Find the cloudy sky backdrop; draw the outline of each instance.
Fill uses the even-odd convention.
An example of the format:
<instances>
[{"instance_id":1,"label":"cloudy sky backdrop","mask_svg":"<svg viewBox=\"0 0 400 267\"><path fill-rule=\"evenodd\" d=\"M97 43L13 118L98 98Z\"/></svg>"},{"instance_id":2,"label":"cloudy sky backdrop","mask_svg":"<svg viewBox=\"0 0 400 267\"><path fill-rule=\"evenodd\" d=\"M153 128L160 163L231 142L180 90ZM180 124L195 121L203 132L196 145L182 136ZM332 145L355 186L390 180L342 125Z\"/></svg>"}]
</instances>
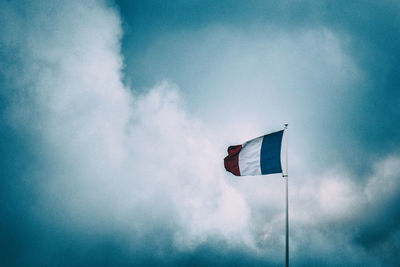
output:
<instances>
[{"instance_id":1,"label":"cloudy sky backdrop","mask_svg":"<svg viewBox=\"0 0 400 267\"><path fill-rule=\"evenodd\" d=\"M279 174L260 177L235 177L223 169L226 147L281 128L284 122L289 122L290 200L290 253L293 266L396 266L400 242L400 127L400 75L398 65L400 58L400 4L396 1L247 1L240 3L236 1L3 1L0 6L0 260L7 266L166 266L173 265L194 266L282 266L284 258L284 183Z\"/></svg>"}]
</instances>

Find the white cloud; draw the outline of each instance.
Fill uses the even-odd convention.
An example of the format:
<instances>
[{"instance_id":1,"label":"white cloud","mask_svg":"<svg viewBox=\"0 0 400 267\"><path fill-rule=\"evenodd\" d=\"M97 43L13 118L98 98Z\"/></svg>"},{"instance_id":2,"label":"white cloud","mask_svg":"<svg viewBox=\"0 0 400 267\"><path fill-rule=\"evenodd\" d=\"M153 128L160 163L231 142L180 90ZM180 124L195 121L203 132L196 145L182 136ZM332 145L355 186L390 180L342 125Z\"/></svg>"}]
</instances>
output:
<instances>
[{"instance_id":1,"label":"white cloud","mask_svg":"<svg viewBox=\"0 0 400 267\"><path fill-rule=\"evenodd\" d=\"M400 183L400 172L399 168L400 164L400 158L394 155L392 155L383 160L377 162L374 167L375 172L373 178L369 179L367 184L365 188L365 192L368 198L368 201L371 202L381 201L387 198L393 197L399 193Z\"/></svg>"},{"instance_id":2,"label":"white cloud","mask_svg":"<svg viewBox=\"0 0 400 267\"><path fill-rule=\"evenodd\" d=\"M240 193L227 183L222 163L222 154L218 150L221 146L201 123L188 117L180 101L179 92L175 86L165 82L152 89L147 93L134 97L121 81L122 58L120 54L120 21L114 10L94 3L82 3L74 2L61 5L70 12L63 11L49 16L32 14L32 27L27 28L29 43L22 63L26 70L19 78L35 82L22 90L28 91L29 98L25 99L37 112L33 113L24 106L16 105L14 111L19 127L33 131L43 140L42 148L52 166L46 166L47 170L40 170L39 175L47 175L39 181L38 189L41 193L43 208L64 211L54 216L68 228L81 228L95 232L114 227L115 223L121 223L123 231L147 232L165 220L176 225L176 245L182 249L195 247L212 236L233 241L251 243L248 226L249 212L246 203ZM46 8L54 8L53 4L42 4Z\"/></svg>"},{"instance_id":3,"label":"white cloud","mask_svg":"<svg viewBox=\"0 0 400 267\"><path fill-rule=\"evenodd\" d=\"M267 127L275 127L279 117L262 125L263 115L257 116L241 132L233 120L206 125L187 111L178 86L168 82L162 82L146 93L135 95L121 81L122 57L120 51L121 30L119 17L114 10L94 2L74 2L62 3L62 8L44 2L33 6L35 10L60 10L55 12L31 14L31 25L24 25L27 43L15 45L21 50L21 72L8 71L16 84L18 98L10 112L17 129L31 132L40 138L43 159L47 162L32 174L41 201L35 209L48 211L48 217L42 220L54 220L67 229L96 233L108 231L135 239L138 235L164 224L173 229L174 246L181 250L190 250L212 238L222 239L232 244L255 248L271 257L279 254L283 245L283 182L278 175L237 179L224 173L222 162L227 142L239 142L257 135ZM327 226L352 219L367 203L398 192L398 157L384 159L377 167L365 188L356 183L346 171L327 170L321 175L312 175L309 154L303 154L301 140L291 142L290 214L293 225L293 249L295 253L305 244L312 246L314 251L331 254L338 243L345 246L343 254L352 255L354 247L349 246L351 237L332 239L332 232L326 230ZM250 70L236 60L231 64L237 64L234 79L238 86L245 86L247 81L238 75L246 69L260 81L255 89L255 97L259 97L265 89L277 95L267 101L271 106L289 114L293 120L314 111L301 111L307 95L297 92L298 98L292 98L292 111L286 111L279 101L293 92L288 89L295 84L306 89L310 80L318 85L312 88L314 93L321 95L316 89L328 82L307 71L322 67L321 73L345 82L353 80L340 68L344 66L357 71L350 58L341 51L339 39L332 32L322 29L291 38L286 36L276 39L277 43L252 43L248 40L233 43L230 54L246 46L268 51L262 55L264 61L281 62L280 66L268 65L266 70L251 54L245 56L251 63L256 60L255 68ZM246 103L246 91L237 91L237 95ZM265 104L261 100L254 107L261 111ZM286 60L281 60L288 51L296 51ZM294 63L303 60L300 71ZM220 79L210 81L215 86L220 85ZM21 28L20 18L14 18L16 25ZM264 75L272 82L264 86ZM294 74L295 78L290 80L284 73ZM221 107L221 113L225 113L229 105ZM222 67L216 75L224 76ZM307 61L310 51L314 60ZM233 98L228 94L227 99L233 103ZM302 75L309 75L304 83ZM243 105L236 114L248 106ZM296 136L303 136L300 130Z\"/></svg>"}]
</instances>

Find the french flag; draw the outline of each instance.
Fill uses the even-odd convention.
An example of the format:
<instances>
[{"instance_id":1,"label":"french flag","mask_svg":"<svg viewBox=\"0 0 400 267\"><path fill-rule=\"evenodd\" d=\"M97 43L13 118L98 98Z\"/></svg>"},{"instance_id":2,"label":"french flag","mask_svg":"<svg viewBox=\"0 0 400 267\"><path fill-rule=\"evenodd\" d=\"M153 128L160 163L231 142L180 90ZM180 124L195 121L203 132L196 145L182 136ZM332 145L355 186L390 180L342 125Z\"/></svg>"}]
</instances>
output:
<instances>
[{"instance_id":1,"label":"french flag","mask_svg":"<svg viewBox=\"0 0 400 267\"><path fill-rule=\"evenodd\" d=\"M282 173L281 158L281 147L284 130L265 135L248 141L241 145L228 146L228 156L225 157L224 164L226 170L237 176L244 176L263 175L277 173Z\"/></svg>"}]
</instances>

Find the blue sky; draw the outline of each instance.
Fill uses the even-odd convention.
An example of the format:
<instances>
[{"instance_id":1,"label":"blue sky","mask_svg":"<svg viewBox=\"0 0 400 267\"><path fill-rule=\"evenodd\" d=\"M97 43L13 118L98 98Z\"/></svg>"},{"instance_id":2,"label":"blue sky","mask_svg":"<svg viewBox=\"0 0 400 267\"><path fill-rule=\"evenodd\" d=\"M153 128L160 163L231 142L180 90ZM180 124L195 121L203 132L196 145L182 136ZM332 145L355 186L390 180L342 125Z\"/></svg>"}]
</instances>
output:
<instances>
[{"instance_id":1,"label":"blue sky","mask_svg":"<svg viewBox=\"0 0 400 267\"><path fill-rule=\"evenodd\" d=\"M103 266L233 266L282 266L284 259L283 181L279 175L237 178L224 171L223 162L227 147L282 128L284 121L289 123L291 259L295 266L395 266L399 242L399 214L397 206L400 194L398 106L399 102L399 4L394 1L334 1L248 1L241 3L233 1L94 1L0 1L0 145L1 151L0 186L0 258L8 266L86 266L90 265Z\"/></svg>"}]
</instances>

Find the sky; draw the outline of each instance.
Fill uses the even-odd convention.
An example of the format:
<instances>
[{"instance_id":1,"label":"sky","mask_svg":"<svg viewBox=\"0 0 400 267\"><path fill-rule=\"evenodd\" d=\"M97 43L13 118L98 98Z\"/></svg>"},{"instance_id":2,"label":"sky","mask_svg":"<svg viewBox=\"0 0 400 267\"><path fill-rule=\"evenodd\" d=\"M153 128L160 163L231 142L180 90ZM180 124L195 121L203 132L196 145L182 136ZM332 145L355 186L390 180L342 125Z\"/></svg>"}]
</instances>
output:
<instances>
[{"instance_id":1,"label":"sky","mask_svg":"<svg viewBox=\"0 0 400 267\"><path fill-rule=\"evenodd\" d=\"M13 1L1 0L0 5L0 260L4 266L280 266L284 263L284 182L280 174L239 178L225 171L223 163L227 147L283 128L283 123L288 122L289 174L290 258L292 266L397 266L397 255L400 248L400 148L399 108L400 4L396 1L206 1L127 1L95 0Z\"/></svg>"}]
</instances>

